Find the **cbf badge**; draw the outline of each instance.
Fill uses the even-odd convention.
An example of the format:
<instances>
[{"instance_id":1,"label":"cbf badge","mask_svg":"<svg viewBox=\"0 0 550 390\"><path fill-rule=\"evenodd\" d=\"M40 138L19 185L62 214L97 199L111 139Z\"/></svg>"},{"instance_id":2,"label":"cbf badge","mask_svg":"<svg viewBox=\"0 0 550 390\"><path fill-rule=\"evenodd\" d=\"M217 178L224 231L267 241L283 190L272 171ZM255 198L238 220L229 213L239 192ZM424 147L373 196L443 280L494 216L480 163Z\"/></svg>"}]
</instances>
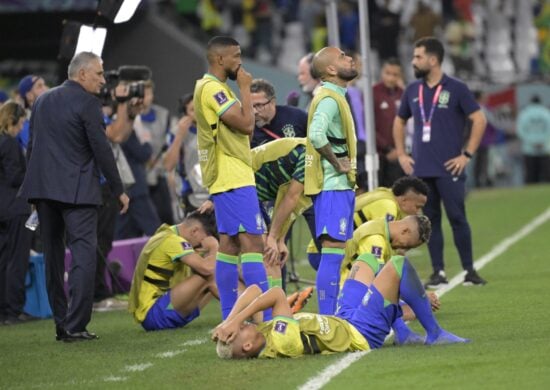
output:
<instances>
[{"instance_id":1,"label":"cbf badge","mask_svg":"<svg viewBox=\"0 0 550 390\"><path fill-rule=\"evenodd\" d=\"M449 102L450 96L450 92L445 90L444 90L440 93L438 101L439 105L438 107L441 108L447 108Z\"/></svg>"},{"instance_id":2,"label":"cbf badge","mask_svg":"<svg viewBox=\"0 0 550 390\"><path fill-rule=\"evenodd\" d=\"M346 235L347 227L347 221L345 218L341 218L339 222L339 230L340 228L339 234L342 235Z\"/></svg>"}]
</instances>

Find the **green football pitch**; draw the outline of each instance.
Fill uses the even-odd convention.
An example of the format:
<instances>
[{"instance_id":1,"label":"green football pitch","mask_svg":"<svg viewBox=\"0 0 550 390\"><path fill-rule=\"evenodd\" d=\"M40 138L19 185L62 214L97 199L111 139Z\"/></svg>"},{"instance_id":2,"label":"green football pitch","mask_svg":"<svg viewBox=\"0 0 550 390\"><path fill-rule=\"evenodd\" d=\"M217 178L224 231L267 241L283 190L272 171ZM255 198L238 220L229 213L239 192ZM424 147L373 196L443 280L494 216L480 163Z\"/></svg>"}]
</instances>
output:
<instances>
[{"instance_id":1,"label":"green football pitch","mask_svg":"<svg viewBox=\"0 0 550 390\"><path fill-rule=\"evenodd\" d=\"M368 353L314 356L292 359L236 361L221 361L216 357L214 345L209 339L209 331L219 322L219 305L215 302L208 306L197 320L181 330L146 333L124 312L94 313L89 329L101 335L98 341L67 344L54 341L54 325L51 319L15 326L0 326L0 389L109 389L280 389L293 388L362 389L550 389L550 255L550 186L536 186L526 188L478 191L470 193L467 200L467 209L472 228L475 258L485 263L479 273L490 282L485 287L465 287L459 284L441 296L442 308L436 317L445 328L472 341L466 345L394 347L390 339L383 348ZM450 279L461 271L450 228L445 221L444 226L447 273ZM291 247L297 259L297 270L302 278L313 279L313 274L303 257L306 234L297 234ZM425 246L408 254L421 276L427 278L431 270ZM315 312L316 306L313 298L305 309ZM412 326L420 331L418 324Z\"/></svg>"}]
</instances>

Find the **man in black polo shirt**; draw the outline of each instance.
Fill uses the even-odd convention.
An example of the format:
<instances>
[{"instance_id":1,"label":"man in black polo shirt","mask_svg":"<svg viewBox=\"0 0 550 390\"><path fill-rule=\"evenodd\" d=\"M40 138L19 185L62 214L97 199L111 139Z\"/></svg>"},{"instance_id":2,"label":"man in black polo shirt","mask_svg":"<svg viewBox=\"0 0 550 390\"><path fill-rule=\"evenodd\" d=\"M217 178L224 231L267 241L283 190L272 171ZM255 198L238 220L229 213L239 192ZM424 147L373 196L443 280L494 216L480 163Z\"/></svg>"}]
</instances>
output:
<instances>
[{"instance_id":1,"label":"man in black polo shirt","mask_svg":"<svg viewBox=\"0 0 550 390\"><path fill-rule=\"evenodd\" d=\"M432 236L428 245L434 272L425 286L434 288L448 282L444 272L443 249L443 238L441 226L441 201L443 203L453 231L454 239L466 275L464 281L464 285L482 285L487 282L479 276L473 267L471 232L465 211L465 168L480 144L486 125L486 118L466 85L462 82L443 73L441 68L444 52L443 44L434 37L427 37L416 41L412 63L417 81L409 84L403 95L399 111L394 121L393 134L400 165L407 175L413 174L423 179L429 187L428 199L424 211L432 222ZM405 124L410 116L414 117L414 127L412 157L405 153ZM472 122L471 133L468 140L464 144L464 133L468 119Z\"/></svg>"}]
</instances>

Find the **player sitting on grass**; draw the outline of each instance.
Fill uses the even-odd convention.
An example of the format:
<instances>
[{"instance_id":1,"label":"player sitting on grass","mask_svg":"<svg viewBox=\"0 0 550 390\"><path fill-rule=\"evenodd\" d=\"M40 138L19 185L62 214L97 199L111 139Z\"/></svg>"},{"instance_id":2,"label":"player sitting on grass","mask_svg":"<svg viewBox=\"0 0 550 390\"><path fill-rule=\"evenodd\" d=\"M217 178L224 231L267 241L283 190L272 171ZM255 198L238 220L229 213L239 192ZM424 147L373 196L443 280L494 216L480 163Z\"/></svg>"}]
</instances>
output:
<instances>
[{"instance_id":1,"label":"player sitting on grass","mask_svg":"<svg viewBox=\"0 0 550 390\"><path fill-rule=\"evenodd\" d=\"M395 181L392 188L379 187L371 191L362 194L356 197L355 202L353 221L354 221L354 230L367 221L383 218L389 221L399 220L409 215L418 215L427 202L428 187L422 180L416 177L406 176ZM312 240L308 247L308 259L314 268L318 267L320 256ZM349 266L344 262L343 262L343 266Z\"/></svg>"},{"instance_id":2,"label":"player sitting on grass","mask_svg":"<svg viewBox=\"0 0 550 390\"><path fill-rule=\"evenodd\" d=\"M215 220L213 214L201 214L193 211L180 224L172 226L163 224L149 240L141 252L136 267L129 296L129 310L137 321L148 331L182 327L200 315L200 310L208 303L212 296L219 298L214 279L215 258L218 246Z\"/></svg>"},{"instance_id":3,"label":"player sitting on grass","mask_svg":"<svg viewBox=\"0 0 550 390\"><path fill-rule=\"evenodd\" d=\"M388 221L382 218L364 223L355 230L351 239L347 243L344 264L349 264L349 268L342 268L342 276L341 283L343 284L352 267L353 262L365 262L369 267L365 270L364 281L368 286L373 282L375 276L388 261L398 252L403 252L417 247L428 241L431 233L431 224L427 217L414 215L395 221ZM424 342L424 338L410 330L403 318L398 317L392 325L396 337L395 344L418 344ZM439 308L439 301L435 293L430 293L428 297L435 311ZM414 319L414 314L406 304L403 308L406 314L405 319L409 320Z\"/></svg>"},{"instance_id":4,"label":"player sitting on grass","mask_svg":"<svg viewBox=\"0 0 550 390\"><path fill-rule=\"evenodd\" d=\"M369 277L364 278L370 270L366 262L356 261L338 299L338 310L334 316L305 313L300 313L293 316L282 289L272 288L264 293L256 286L251 286L240 296L227 319L214 329L212 339L217 342L217 354L222 358L256 358L296 357L307 354L329 353L375 349L381 347L395 319L401 315L401 309L397 302L400 296L411 306L427 333L425 345L461 343L470 341L454 335L441 328L434 316L423 286L410 262L404 256L394 256L380 272L369 287ZM254 314L267 308L273 308L274 320L257 325L245 322Z\"/></svg>"}]
</instances>

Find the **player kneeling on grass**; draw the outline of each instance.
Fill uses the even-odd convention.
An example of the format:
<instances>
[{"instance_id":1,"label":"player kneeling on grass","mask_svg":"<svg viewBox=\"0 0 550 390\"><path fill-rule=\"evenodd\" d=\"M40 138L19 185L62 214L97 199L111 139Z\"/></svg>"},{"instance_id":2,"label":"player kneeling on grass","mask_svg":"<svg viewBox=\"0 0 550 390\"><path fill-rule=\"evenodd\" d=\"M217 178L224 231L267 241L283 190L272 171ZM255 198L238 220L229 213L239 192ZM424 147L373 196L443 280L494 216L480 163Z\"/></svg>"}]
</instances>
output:
<instances>
[{"instance_id":1,"label":"player kneeling on grass","mask_svg":"<svg viewBox=\"0 0 550 390\"><path fill-rule=\"evenodd\" d=\"M193 211L180 224L172 226L163 224L149 240L141 252L134 274L129 297L129 310L137 321L148 331L182 327L200 315L200 311L213 296L219 298L214 279L215 260L218 244L215 220L213 214L201 214Z\"/></svg>"},{"instance_id":2,"label":"player kneeling on grass","mask_svg":"<svg viewBox=\"0 0 550 390\"><path fill-rule=\"evenodd\" d=\"M217 342L217 354L222 358L261 358L294 357L309 354L347 352L380 348L391 329L391 325L401 314L401 309L398 303L399 296L411 306L427 333L426 345L440 344L461 343L470 341L454 335L442 329L433 315L430 302L415 270L404 256L394 256L387 265L383 267L370 286L367 285L370 268L365 262L358 261L353 264L352 270L341 291L338 301L338 308L335 316L304 313L300 313L293 316L282 289L272 288L264 293L256 286L250 286L239 298L227 319L215 328L212 338ZM255 313L272 307L274 320L257 325L244 322Z\"/></svg>"}]
</instances>

